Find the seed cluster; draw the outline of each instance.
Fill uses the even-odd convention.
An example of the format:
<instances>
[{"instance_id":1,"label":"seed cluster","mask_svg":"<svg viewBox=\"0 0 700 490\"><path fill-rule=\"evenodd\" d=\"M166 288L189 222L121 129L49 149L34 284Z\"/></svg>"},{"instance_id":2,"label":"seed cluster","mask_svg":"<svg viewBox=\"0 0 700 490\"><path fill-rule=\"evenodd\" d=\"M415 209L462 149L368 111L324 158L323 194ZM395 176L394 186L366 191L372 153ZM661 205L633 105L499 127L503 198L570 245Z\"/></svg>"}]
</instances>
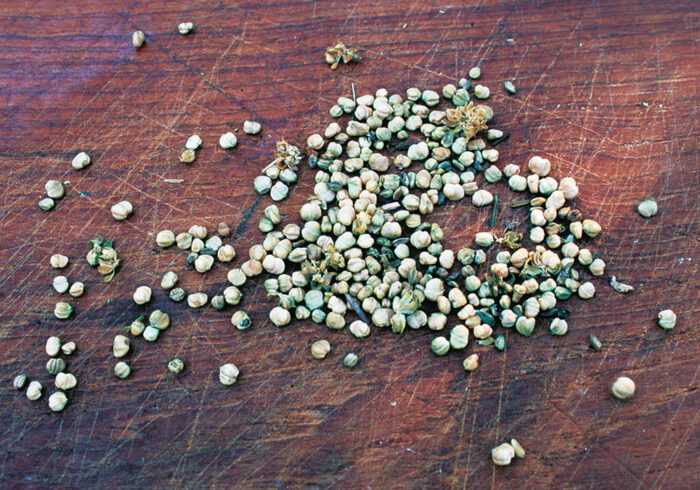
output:
<instances>
[{"instance_id":1,"label":"seed cluster","mask_svg":"<svg viewBox=\"0 0 700 490\"><path fill-rule=\"evenodd\" d=\"M259 194L269 194L273 201L279 201L283 200L287 197L289 190L289 186L294 184L297 180L298 165L301 160L301 154L298 148L283 140L276 143L276 151L274 160L267 165L262 171L260 176L256 177L254 181L254 189Z\"/></svg>"},{"instance_id":2,"label":"seed cluster","mask_svg":"<svg viewBox=\"0 0 700 490\"><path fill-rule=\"evenodd\" d=\"M86 255L86 259L89 265L93 267L97 267L97 271L102 275L105 283L109 282L113 279L120 262L116 251L113 247L113 240L105 240L98 236L96 239L88 241L88 246L90 249Z\"/></svg>"},{"instance_id":3,"label":"seed cluster","mask_svg":"<svg viewBox=\"0 0 700 490\"><path fill-rule=\"evenodd\" d=\"M601 227L570 204L580 192L574 178L555 179L550 174L552 166L548 159L534 155L527 163L527 175L515 163L499 168L499 152L495 147L509 135L490 126L495 113L488 105L475 105L471 98L488 98L488 87L472 85L463 79L458 87L446 84L441 95L431 90L408 89L405 97L382 90L354 98L340 97L330 111L332 117L353 115L344 127L332 121L322 133L307 137L308 164L316 170L314 193L298 211L304 225L290 223L283 225L277 205L267 207L259 225L266 239L249 249L249 260L227 274L234 288L242 287L247 278L266 272L272 276L263 283L267 292L278 299L268 318L279 327L308 318L337 331L346 327L346 313L351 310L359 319L349 324L350 333L361 339L371 334L371 325L401 334L408 328L450 332L433 338L430 349L438 355L467 348L470 335L477 343L505 350L506 336L493 333L496 328L514 328L520 335L531 336L538 317L552 317L549 329L554 336L567 333L566 310L557 307L574 294L585 300L595 296L595 286L583 276L603 276L606 264L586 247L588 241L601 233ZM437 206L467 199L476 207L493 206L491 230L475 234L474 245L455 252L443 247L443 228L427 219ZM529 229L525 236L516 229L494 230L499 197L491 188L506 179L511 190L533 194L527 199L510 203L512 207L529 206ZM292 170L295 179L300 156L298 149L281 141L276 159L255 180L255 190L279 200L288 193L273 193L272 179ZM468 372L478 367L478 355L467 356L463 365ZM448 317L453 312L460 322L448 328ZM321 359L322 349L317 342L312 352ZM451 101L451 107L438 109L442 100ZM421 136L412 139L408 132L418 132ZM495 260L487 266L489 255L495 255ZM469 74L476 78L481 75L474 70ZM236 305L241 293L236 289Z\"/></svg>"}]
</instances>

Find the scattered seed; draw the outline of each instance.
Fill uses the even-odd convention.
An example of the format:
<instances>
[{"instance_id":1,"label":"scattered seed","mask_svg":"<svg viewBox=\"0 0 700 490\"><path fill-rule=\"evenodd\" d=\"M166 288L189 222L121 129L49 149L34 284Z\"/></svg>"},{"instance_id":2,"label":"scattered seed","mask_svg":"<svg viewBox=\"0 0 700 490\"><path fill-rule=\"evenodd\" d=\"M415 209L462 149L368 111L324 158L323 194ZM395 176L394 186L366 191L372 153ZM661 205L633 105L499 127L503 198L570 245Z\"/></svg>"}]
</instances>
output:
<instances>
[{"instance_id":1,"label":"scattered seed","mask_svg":"<svg viewBox=\"0 0 700 490\"><path fill-rule=\"evenodd\" d=\"M72 159L71 165L74 169L79 170L84 168L91 163L91 159L88 154L84 152L80 152Z\"/></svg>"},{"instance_id":2,"label":"scattered seed","mask_svg":"<svg viewBox=\"0 0 700 490\"><path fill-rule=\"evenodd\" d=\"M646 199L638 204L637 208L638 212L641 216L645 218L649 218L656 215L658 211L658 207L657 202L653 199Z\"/></svg>"},{"instance_id":3,"label":"scattered seed","mask_svg":"<svg viewBox=\"0 0 700 490\"><path fill-rule=\"evenodd\" d=\"M237 137L231 132L227 132L220 137L219 143L222 149L230 149L234 148L237 144Z\"/></svg>"},{"instance_id":4,"label":"scattered seed","mask_svg":"<svg viewBox=\"0 0 700 490\"><path fill-rule=\"evenodd\" d=\"M114 370L115 375L122 379L128 378L131 373L131 369L128 363L124 362L125 361L120 361L115 365Z\"/></svg>"},{"instance_id":5,"label":"scattered seed","mask_svg":"<svg viewBox=\"0 0 700 490\"><path fill-rule=\"evenodd\" d=\"M178 25L178 32L182 35L186 35L188 34L193 30L194 26L192 22L183 22Z\"/></svg>"},{"instance_id":6,"label":"scattered seed","mask_svg":"<svg viewBox=\"0 0 700 490\"><path fill-rule=\"evenodd\" d=\"M232 385L236 382L240 372L236 365L232 363L228 363L221 366L219 370L219 379L222 384L228 386Z\"/></svg>"},{"instance_id":7,"label":"scattered seed","mask_svg":"<svg viewBox=\"0 0 700 490\"><path fill-rule=\"evenodd\" d=\"M59 412L63 410L66 406L68 402L67 396L61 391L57 391L50 395L48 400L48 404L50 409L55 412Z\"/></svg>"},{"instance_id":8,"label":"scattered seed","mask_svg":"<svg viewBox=\"0 0 700 490\"><path fill-rule=\"evenodd\" d=\"M672 310L668 309L662 311L658 313L658 323L660 327L666 330L669 330L674 328L676 324L676 314Z\"/></svg>"},{"instance_id":9,"label":"scattered seed","mask_svg":"<svg viewBox=\"0 0 700 490\"><path fill-rule=\"evenodd\" d=\"M139 30L133 32L132 37L132 41L133 47L138 49L138 48L142 47L145 42L145 36L144 32L143 32Z\"/></svg>"},{"instance_id":10,"label":"scattered seed","mask_svg":"<svg viewBox=\"0 0 700 490\"><path fill-rule=\"evenodd\" d=\"M504 83L504 87L507 93L508 92L510 94L516 94L516 88L514 84L510 81L505 81Z\"/></svg>"},{"instance_id":11,"label":"scattered seed","mask_svg":"<svg viewBox=\"0 0 700 490\"><path fill-rule=\"evenodd\" d=\"M352 368L356 366L359 360L359 358L356 354L351 352L346 355L343 361L344 366L350 368Z\"/></svg>"},{"instance_id":12,"label":"scattered seed","mask_svg":"<svg viewBox=\"0 0 700 490\"><path fill-rule=\"evenodd\" d=\"M321 359L325 358L330 351L331 347L329 342L325 340L318 340L312 344L311 348L311 352L312 356L316 359Z\"/></svg>"},{"instance_id":13,"label":"scattered seed","mask_svg":"<svg viewBox=\"0 0 700 490\"><path fill-rule=\"evenodd\" d=\"M27 376L23 374L21 374L14 377L13 381L13 385L16 390L21 390L24 386L26 382L27 378Z\"/></svg>"},{"instance_id":14,"label":"scattered seed","mask_svg":"<svg viewBox=\"0 0 700 490\"><path fill-rule=\"evenodd\" d=\"M612 394L617 398L621 400L627 399L633 396L635 392L636 388L635 384L633 380L627 377L618 377L612 385L611 390Z\"/></svg>"},{"instance_id":15,"label":"scattered seed","mask_svg":"<svg viewBox=\"0 0 700 490\"><path fill-rule=\"evenodd\" d=\"M178 374L183 371L183 370L185 366L184 362L180 359L179 358L175 358L168 362L168 363L167 367L170 372L174 374Z\"/></svg>"},{"instance_id":16,"label":"scattered seed","mask_svg":"<svg viewBox=\"0 0 700 490\"><path fill-rule=\"evenodd\" d=\"M634 287L630 285L619 282L616 278L616 276L612 276L610 280L610 284L613 289L618 292L622 293L626 293L630 292L634 290Z\"/></svg>"},{"instance_id":17,"label":"scattered seed","mask_svg":"<svg viewBox=\"0 0 700 490\"><path fill-rule=\"evenodd\" d=\"M589 334L589 343L592 348L597 351L601 350L602 346L602 342L600 340L597 336L591 334L590 336Z\"/></svg>"}]
</instances>

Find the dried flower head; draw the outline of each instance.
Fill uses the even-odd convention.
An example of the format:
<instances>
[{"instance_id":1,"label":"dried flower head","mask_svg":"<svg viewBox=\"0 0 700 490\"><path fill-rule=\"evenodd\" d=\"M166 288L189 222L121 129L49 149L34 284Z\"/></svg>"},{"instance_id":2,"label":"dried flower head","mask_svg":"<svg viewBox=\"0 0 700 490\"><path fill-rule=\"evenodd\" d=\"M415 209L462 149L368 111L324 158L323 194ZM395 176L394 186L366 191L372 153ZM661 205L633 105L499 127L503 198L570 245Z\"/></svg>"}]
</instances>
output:
<instances>
[{"instance_id":1,"label":"dried flower head","mask_svg":"<svg viewBox=\"0 0 700 490\"><path fill-rule=\"evenodd\" d=\"M346 64L354 61L356 62L362 59L358 53L358 48L346 47L343 42L338 41L335 46L327 47L325 54L325 61L330 65L332 70L335 70L341 61Z\"/></svg>"}]
</instances>

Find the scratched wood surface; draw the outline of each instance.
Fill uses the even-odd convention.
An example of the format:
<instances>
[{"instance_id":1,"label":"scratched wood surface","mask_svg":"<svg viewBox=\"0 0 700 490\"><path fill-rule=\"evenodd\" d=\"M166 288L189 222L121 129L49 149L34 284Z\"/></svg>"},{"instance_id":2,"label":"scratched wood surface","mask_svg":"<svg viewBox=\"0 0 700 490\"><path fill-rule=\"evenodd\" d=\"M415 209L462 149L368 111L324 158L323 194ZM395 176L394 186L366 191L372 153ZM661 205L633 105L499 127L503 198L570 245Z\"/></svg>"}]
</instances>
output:
<instances>
[{"instance_id":1,"label":"scratched wood surface","mask_svg":"<svg viewBox=\"0 0 700 490\"><path fill-rule=\"evenodd\" d=\"M0 60L0 327L1 429L0 485L7 486L77 486L408 487L697 487L700 452L698 223L700 171L698 136L700 14L696 3L622 0L607 2L393 2L165 2L0 2L2 53ZM383 88L401 92L412 86L436 88L455 82L474 64L481 65L499 127L513 134L501 147L501 163L523 163L535 151L556 163L555 176L574 175L581 189L578 206L605 227L592 247L609 265L594 302L569 301L569 334L555 339L541 326L529 340L509 333L506 353L479 346L468 349L482 354L481 368L468 376L461 368L462 354L437 358L428 351L429 333L412 331L401 337L381 331L362 341L306 322L277 330L266 318L273 301L265 298L260 280L243 290L255 327L241 333L230 326L231 309L194 311L170 302L157 285L162 272L176 269L185 288L215 293L224 287L227 268L219 265L204 278L187 270L182 253L157 250L153 236L163 227L182 232L192 224L231 223L239 258L261 237L256 225L269 198L256 199L251 183L281 137L302 147L307 135L324 127L335 97ZM154 307L170 312L173 325L153 346L134 341L132 378L122 381L112 376L111 338L143 311L130 297L140 283L154 287ZM68 368L80 379L63 414L52 414L45 403L51 381L45 370L44 340L54 333L79 344ZM54 319L49 255L59 252L72 258L66 276L88 285L70 322ZM461 204L446 206L436 215L456 249L486 227L488 211ZM99 234L114 239L123 264L114 281L105 286L83 259L87 240ZM338 39L362 48L363 62L331 72L321 61L324 48ZM517 436L529 453L506 469L492 466L489 448ZM264 124L261 136L241 135L234 151L218 149L218 136L251 118ZM46 179L70 180L66 195L49 214L36 208ZM10 387L13 376L21 371L45 384L45 397L34 403ZM638 381L637 396L624 404L609 396L610 381L623 373ZM312 190L312 171L304 168L282 213L293 213ZM179 164L178 151L193 132L205 140L194 165ZM243 373L230 390L218 384L217 367L235 361ZM136 213L126 222L114 222L107 209L122 198L133 202ZM657 311L670 307L678 313L678 327L666 333L654 324ZM309 344L328 337L335 349L323 363L309 358ZM634 205L647 196L659 200L659 215L643 221ZM90 152L94 164L80 173L70 168L70 158L81 149ZM637 287L626 297L606 286L610 273ZM184 358L188 368L176 379L165 371L167 359ZM148 33L146 46L135 52L128 37L136 27ZM343 369L340 360L351 349L362 357L355 371ZM178 22L193 20L196 31L186 38L176 32ZM595 353L586 344L591 332L602 338L604 349ZM523 219L522 212L503 209L499 223ZM503 93L502 81L513 78L519 91L515 97ZM184 179L182 184L164 183L165 178Z\"/></svg>"}]
</instances>

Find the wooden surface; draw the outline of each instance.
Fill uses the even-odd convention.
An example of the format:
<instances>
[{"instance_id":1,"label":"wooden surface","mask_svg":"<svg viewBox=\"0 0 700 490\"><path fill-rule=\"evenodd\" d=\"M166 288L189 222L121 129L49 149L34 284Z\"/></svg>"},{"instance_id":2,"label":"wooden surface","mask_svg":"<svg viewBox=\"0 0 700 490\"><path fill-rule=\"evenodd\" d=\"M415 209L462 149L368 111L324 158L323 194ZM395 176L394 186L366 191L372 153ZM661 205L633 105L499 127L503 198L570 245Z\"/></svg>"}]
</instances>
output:
<instances>
[{"instance_id":1,"label":"wooden surface","mask_svg":"<svg viewBox=\"0 0 700 490\"><path fill-rule=\"evenodd\" d=\"M2 176L0 207L0 404L1 486L155 486L499 488L516 487L698 488L700 449L698 225L700 170L698 147L699 14L696 2L481 2L471 5L399 0L388 2L158 2L1 2L0 161ZM380 87L401 92L412 86L437 89L460 78L474 64L481 65L499 127L511 131L511 139L499 147L502 163L524 164L534 151L556 163L555 177L574 176L580 185L579 207L605 227L593 248L609 265L594 302L569 301L569 334L555 339L541 325L529 340L509 333L507 352L472 345L469 350L482 353L481 368L469 376L461 369L462 354L438 358L429 352L430 333L412 331L401 337L382 330L363 340L307 322L277 330L266 318L273 301L265 298L261 279L243 291L255 327L236 332L228 322L233 309L193 311L169 301L157 285L163 271L177 270L186 289L215 293L224 287L227 267L219 265L205 278L186 270L182 253L157 250L153 236L163 227L181 232L197 222L213 228L222 219L232 224L239 258L261 237L256 225L269 198L256 199L251 183L281 137L298 145L329 122L328 107L354 83L358 95ZM140 283L154 287L154 306L171 313L172 327L154 345L134 341L132 377L124 382L112 376L111 338L143 311L130 297ZM50 413L45 402L50 389L43 344L52 333L79 345L68 367L80 380L63 414ZM71 321L55 320L49 255L61 252L72 258L66 276L88 284ZM460 204L443 207L437 217L455 250L487 226L487 211ZM123 264L113 283L104 286L83 259L87 240L99 234L114 239ZM332 71L321 61L324 48L337 40L362 48L362 63ZM516 436L529 453L506 469L492 466L489 448ZM48 214L36 208L46 179L70 180L66 197ZM218 149L218 137L252 117L265 128L259 137L240 136L236 150ZM45 398L32 403L10 386L19 371L44 382ZM622 404L609 395L610 382L623 373L638 381L637 396ZM311 193L313 172L305 167L282 213L291 213ZM178 163L178 152L190 134L199 133L205 142L193 166ZM235 361L243 373L231 389L218 384L217 367ZM135 216L119 224L110 217L108 207L123 198L135 204ZM329 338L335 349L323 363L310 358L309 344L320 338ZM678 327L666 333L655 325L656 312L666 307L678 312ZM644 221L634 207L647 196L658 199L660 213ZM81 149L90 152L94 163L81 173L70 168L71 157ZM637 287L626 297L606 285L610 273ZM177 379L166 373L165 362L178 355L188 366ZM147 32L147 44L138 52L131 47L130 33L137 28ZM341 359L351 349L362 356L356 370L343 369ZM196 31L186 38L176 32L178 22L193 20ZM503 93L502 81L513 78L519 92L512 98ZM587 348L591 332L605 343L600 353ZM500 220L521 220L523 211L503 210ZM164 183L163 178L182 178L182 185Z\"/></svg>"}]
</instances>

